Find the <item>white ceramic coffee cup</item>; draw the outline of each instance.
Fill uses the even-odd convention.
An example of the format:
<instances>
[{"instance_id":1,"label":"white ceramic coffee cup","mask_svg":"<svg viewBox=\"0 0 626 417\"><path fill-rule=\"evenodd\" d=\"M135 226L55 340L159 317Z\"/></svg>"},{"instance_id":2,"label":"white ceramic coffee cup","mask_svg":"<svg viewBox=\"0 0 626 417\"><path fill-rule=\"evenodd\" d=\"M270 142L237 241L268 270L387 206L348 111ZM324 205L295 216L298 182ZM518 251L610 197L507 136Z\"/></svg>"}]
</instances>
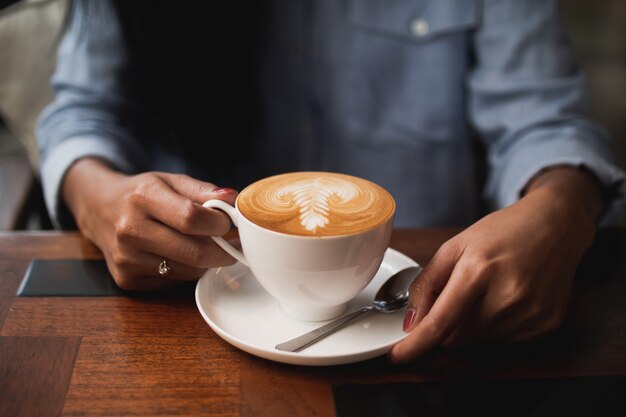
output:
<instances>
[{"instance_id":1,"label":"white ceramic coffee cup","mask_svg":"<svg viewBox=\"0 0 626 417\"><path fill-rule=\"evenodd\" d=\"M203 206L223 210L238 228L243 251L242 253L220 237L213 237L216 243L237 260L248 266L264 289L277 300L285 313L297 319L309 321L319 321L328 320L341 314L346 308L348 302L362 291L372 279L379 268L390 240L393 224L393 213L383 222L372 228L355 233L337 236L303 236L281 233L263 228L246 218L238 209L220 200L208 200Z\"/></svg>"}]
</instances>

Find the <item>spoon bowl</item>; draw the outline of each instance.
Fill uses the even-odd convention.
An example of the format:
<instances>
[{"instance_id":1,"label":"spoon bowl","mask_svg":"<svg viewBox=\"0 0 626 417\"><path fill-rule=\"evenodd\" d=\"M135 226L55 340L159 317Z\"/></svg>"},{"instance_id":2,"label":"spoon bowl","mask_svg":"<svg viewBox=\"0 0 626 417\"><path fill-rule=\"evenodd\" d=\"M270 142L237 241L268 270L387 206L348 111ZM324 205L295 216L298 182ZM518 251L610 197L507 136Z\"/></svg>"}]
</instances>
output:
<instances>
[{"instance_id":1,"label":"spoon bowl","mask_svg":"<svg viewBox=\"0 0 626 417\"><path fill-rule=\"evenodd\" d=\"M391 312L401 308L407 305L409 297L409 292L408 290L410 285L421 271L421 267L417 266L403 269L397 272L389 278L385 282L376 293L373 304L373 308L379 311L386 312Z\"/></svg>"},{"instance_id":2,"label":"spoon bowl","mask_svg":"<svg viewBox=\"0 0 626 417\"><path fill-rule=\"evenodd\" d=\"M329 323L286 342L276 345L275 349L283 351L298 352L353 322L358 318L372 311L389 312L397 311L407 305L409 297L409 286L422 270L422 266L416 266L403 269L395 273L387 279L377 292L372 305L361 308L361 309L343 316Z\"/></svg>"}]
</instances>

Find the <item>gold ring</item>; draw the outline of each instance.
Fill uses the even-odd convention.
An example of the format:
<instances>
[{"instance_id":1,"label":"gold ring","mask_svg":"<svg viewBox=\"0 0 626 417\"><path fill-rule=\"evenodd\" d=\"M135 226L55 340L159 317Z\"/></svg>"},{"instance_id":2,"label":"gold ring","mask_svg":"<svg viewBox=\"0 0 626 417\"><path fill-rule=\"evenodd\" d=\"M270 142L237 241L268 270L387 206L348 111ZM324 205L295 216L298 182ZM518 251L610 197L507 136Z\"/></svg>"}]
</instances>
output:
<instances>
[{"instance_id":1,"label":"gold ring","mask_svg":"<svg viewBox=\"0 0 626 417\"><path fill-rule=\"evenodd\" d=\"M171 267L167 265L167 260L165 259L162 260L164 261L161 261L158 267L158 272L160 276L164 277L170 274L171 270Z\"/></svg>"}]
</instances>

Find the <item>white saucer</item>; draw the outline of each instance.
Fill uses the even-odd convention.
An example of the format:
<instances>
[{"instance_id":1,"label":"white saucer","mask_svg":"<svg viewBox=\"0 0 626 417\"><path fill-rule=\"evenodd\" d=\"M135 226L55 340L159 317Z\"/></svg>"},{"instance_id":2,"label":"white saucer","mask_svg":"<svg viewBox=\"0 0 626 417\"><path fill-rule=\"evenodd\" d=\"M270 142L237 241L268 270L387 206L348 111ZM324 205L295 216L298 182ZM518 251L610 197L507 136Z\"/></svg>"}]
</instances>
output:
<instances>
[{"instance_id":1,"label":"white saucer","mask_svg":"<svg viewBox=\"0 0 626 417\"><path fill-rule=\"evenodd\" d=\"M248 268L239 263L231 266L209 270L197 283L195 294L196 302L200 312L211 328L226 341L247 352L260 357L284 363L304 365L335 365L361 361L385 354L396 343L407 335L401 330L405 309L390 313L372 313L298 353L274 350L276 345L320 326L325 322L314 323L297 320L285 315L280 309L279 305L258 283ZM378 272L368 286L349 304L347 313L371 304L378 289L387 278L400 269L418 265L412 259L394 249L388 249Z\"/></svg>"}]
</instances>

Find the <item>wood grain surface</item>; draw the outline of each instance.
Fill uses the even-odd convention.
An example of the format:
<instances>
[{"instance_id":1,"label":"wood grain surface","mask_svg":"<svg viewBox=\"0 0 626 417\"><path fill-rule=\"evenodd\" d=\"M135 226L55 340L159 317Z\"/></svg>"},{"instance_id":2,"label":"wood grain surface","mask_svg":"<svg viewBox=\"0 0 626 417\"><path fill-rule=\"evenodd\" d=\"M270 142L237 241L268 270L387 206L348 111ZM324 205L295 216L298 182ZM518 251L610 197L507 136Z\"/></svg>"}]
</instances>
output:
<instances>
[{"instance_id":1,"label":"wood grain surface","mask_svg":"<svg viewBox=\"0 0 626 417\"><path fill-rule=\"evenodd\" d=\"M16 417L27 416L46 416L55 417L61 414L75 359L80 343L81 337L0 337L0 415Z\"/></svg>"},{"instance_id":2,"label":"wood grain surface","mask_svg":"<svg viewBox=\"0 0 626 417\"><path fill-rule=\"evenodd\" d=\"M31 258L78 258L97 259L101 256L96 248L76 233L0 233L0 392L1 416L25 415L110 416L118 415L185 416L205 415L228 416L335 416L332 385L336 383L379 383L526 378L603 375L626 375L626 230L616 229L600 233L579 269L568 314L564 325L556 332L535 342L511 346L494 346L454 352L437 350L413 365L398 367L388 364L384 356L356 364L328 367L308 367L280 364L252 356L235 348L218 337L205 323L196 308L192 288L172 294L163 293L132 297L15 297L15 292ZM391 245L423 264L427 263L439 246L460 230L395 230ZM41 387L55 383L55 389L40 395ZM33 403L33 395L42 401Z\"/></svg>"}]
</instances>

